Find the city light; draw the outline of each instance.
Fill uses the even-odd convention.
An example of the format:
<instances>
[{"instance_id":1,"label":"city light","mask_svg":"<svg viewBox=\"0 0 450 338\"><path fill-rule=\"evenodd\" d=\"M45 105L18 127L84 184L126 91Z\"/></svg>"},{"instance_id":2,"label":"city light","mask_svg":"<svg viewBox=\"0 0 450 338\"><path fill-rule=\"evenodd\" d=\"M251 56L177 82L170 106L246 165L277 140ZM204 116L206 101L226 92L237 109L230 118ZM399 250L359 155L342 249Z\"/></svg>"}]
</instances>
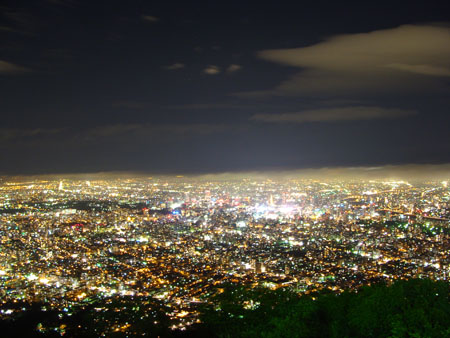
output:
<instances>
[{"instance_id":1,"label":"city light","mask_svg":"<svg viewBox=\"0 0 450 338\"><path fill-rule=\"evenodd\" d=\"M188 326L198 320L196 304L206 301L204 297L220 286L228 284L260 286L272 289L287 288L304 292L327 289L338 293L377 281L416 277L447 280L449 272L450 218L450 190L440 182L427 182L412 184L402 181L321 181L304 179L207 181L188 178L153 178L91 180L89 184L80 180L35 181L31 183L5 182L1 187L0 208L1 238L0 265L1 301L5 303L16 300L33 299L47 302L60 311L83 303L93 297L153 297L171 308L170 317L178 321L177 328Z\"/></svg>"}]
</instances>

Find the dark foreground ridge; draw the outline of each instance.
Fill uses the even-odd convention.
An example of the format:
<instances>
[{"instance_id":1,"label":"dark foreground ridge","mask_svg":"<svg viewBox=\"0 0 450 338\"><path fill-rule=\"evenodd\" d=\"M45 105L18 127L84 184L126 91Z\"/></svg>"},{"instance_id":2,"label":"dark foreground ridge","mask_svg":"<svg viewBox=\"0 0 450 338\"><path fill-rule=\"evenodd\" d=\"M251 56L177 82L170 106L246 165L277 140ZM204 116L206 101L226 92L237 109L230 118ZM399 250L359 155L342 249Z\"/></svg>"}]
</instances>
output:
<instances>
[{"instance_id":1,"label":"dark foreground ridge","mask_svg":"<svg viewBox=\"0 0 450 338\"><path fill-rule=\"evenodd\" d=\"M171 310L152 298L117 297L105 300L93 300L85 306L60 313L51 310L48 304L35 303L31 304L14 303L3 306L1 314L19 312L13 319L4 317L0 323L1 337L132 337L136 336L165 337L399 337L450 337L450 290L448 282L416 279L407 281L399 280L389 286L381 284L363 287L356 292L346 292L339 294L323 292L301 296L293 292L283 289L274 290L258 288L232 286L218 289L199 308L201 323L195 324L186 330L172 330L177 323L169 319L166 313ZM15 311L26 307L26 311Z\"/></svg>"}]
</instances>

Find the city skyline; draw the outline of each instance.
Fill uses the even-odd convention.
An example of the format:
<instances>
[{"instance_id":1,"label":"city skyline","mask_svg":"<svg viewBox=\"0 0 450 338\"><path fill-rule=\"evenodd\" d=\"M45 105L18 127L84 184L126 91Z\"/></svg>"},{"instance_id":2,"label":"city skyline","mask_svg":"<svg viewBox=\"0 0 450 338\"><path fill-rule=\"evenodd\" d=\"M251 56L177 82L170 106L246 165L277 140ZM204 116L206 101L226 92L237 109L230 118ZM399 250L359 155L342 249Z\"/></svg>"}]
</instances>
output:
<instances>
[{"instance_id":1,"label":"city skyline","mask_svg":"<svg viewBox=\"0 0 450 338\"><path fill-rule=\"evenodd\" d=\"M0 174L11 175L127 171L160 174L192 174L343 167L370 167L450 163L449 108L450 47L449 4L443 1L392 3L385 1L375 3L313 4L218 2L151 4L139 1L125 4L111 0L107 6L99 2L67 0L43 0L26 3L7 1L0 7L0 79L2 123L0 129Z\"/></svg>"}]
</instances>

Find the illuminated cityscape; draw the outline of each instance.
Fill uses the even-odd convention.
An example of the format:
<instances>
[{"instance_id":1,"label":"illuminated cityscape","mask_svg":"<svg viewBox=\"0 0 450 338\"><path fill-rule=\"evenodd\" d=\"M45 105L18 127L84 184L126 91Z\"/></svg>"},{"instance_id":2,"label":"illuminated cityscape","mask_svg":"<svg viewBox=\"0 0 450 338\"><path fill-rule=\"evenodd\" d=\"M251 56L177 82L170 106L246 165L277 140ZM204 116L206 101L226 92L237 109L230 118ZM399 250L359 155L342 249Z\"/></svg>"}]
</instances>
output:
<instances>
[{"instance_id":1,"label":"illuminated cityscape","mask_svg":"<svg viewBox=\"0 0 450 338\"><path fill-rule=\"evenodd\" d=\"M147 177L141 178L81 180L77 179L10 181L6 178L2 181L0 207L0 263L1 299L3 303L23 300L44 301L60 311L68 311L72 306L81 305L93 297L121 296L136 299L149 297L159 300L170 309L169 316L177 321L173 328L182 328L197 321L196 305L205 301L212 290L227 284L243 285L273 289L284 288L307 294L318 290L329 289L336 293L377 282L416 277L447 281L450 271L450 191L447 181L415 183L403 181L351 181L299 179L243 179L231 181L214 181L185 177ZM2 316L13 315L12 310L2 309Z\"/></svg>"},{"instance_id":2,"label":"illuminated cityscape","mask_svg":"<svg viewBox=\"0 0 450 338\"><path fill-rule=\"evenodd\" d=\"M303 338L450 337L450 0L389 1L190 1L2 0L0 12L0 336L8 338L39 337L114 337Z\"/></svg>"}]
</instances>

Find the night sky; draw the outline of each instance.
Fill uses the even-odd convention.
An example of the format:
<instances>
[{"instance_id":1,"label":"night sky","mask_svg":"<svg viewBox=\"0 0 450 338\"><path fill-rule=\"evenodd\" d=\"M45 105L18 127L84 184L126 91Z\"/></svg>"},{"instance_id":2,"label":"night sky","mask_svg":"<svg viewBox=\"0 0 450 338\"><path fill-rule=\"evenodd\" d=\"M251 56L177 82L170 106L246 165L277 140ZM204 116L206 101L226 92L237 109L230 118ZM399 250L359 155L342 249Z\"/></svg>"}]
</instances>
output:
<instances>
[{"instance_id":1,"label":"night sky","mask_svg":"<svg viewBox=\"0 0 450 338\"><path fill-rule=\"evenodd\" d=\"M0 174L73 173L107 171L143 171L153 173L207 173L211 172L416 164L450 163L450 1L360 1L352 3L339 1L254 2L236 1L177 1L13 0L0 3Z\"/></svg>"}]
</instances>

